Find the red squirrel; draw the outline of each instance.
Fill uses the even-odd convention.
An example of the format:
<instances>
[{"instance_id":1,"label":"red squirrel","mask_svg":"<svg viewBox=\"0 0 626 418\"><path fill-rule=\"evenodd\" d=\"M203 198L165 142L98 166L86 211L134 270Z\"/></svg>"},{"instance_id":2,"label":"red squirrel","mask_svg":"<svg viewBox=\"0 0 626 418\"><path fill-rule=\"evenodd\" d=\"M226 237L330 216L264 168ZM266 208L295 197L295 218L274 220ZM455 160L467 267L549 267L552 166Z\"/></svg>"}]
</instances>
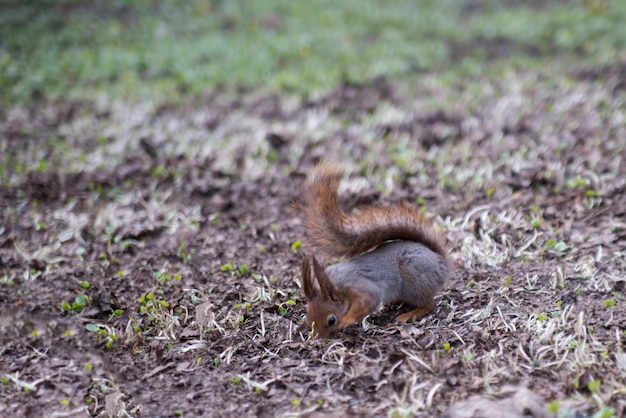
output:
<instances>
[{"instance_id":1,"label":"red squirrel","mask_svg":"<svg viewBox=\"0 0 626 418\"><path fill-rule=\"evenodd\" d=\"M313 251L333 257L343 257L346 261L323 268L314 256L304 256L301 265L302 286L307 302L306 323L316 337L327 338L351 324L358 322L385 304L402 303L411 307L410 311L400 314L397 318L399 322L416 321L434 309L434 297L442 288L452 270L452 264L447 255L445 236L433 226L417 206L403 202L390 206L369 206L360 208L357 214L343 212L338 205L337 194L343 172L330 164L320 164L312 173L299 200L294 204L301 214Z\"/></svg>"}]
</instances>

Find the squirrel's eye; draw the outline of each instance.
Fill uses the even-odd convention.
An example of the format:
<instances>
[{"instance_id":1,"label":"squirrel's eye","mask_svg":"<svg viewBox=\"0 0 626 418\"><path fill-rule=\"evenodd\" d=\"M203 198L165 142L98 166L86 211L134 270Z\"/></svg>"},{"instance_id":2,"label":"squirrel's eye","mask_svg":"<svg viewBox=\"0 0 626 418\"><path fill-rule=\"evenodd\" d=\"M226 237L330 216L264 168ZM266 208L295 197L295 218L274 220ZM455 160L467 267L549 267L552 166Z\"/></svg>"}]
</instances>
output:
<instances>
[{"instance_id":1,"label":"squirrel's eye","mask_svg":"<svg viewBox=\"0 0 626 418\"><path fill-rule=\"evenodd\" d=\"M330 315L332 316L329 316L327 322L329 327L333 326L336 322L336 319L334 315Z\"/></svg>"}]
</instances>

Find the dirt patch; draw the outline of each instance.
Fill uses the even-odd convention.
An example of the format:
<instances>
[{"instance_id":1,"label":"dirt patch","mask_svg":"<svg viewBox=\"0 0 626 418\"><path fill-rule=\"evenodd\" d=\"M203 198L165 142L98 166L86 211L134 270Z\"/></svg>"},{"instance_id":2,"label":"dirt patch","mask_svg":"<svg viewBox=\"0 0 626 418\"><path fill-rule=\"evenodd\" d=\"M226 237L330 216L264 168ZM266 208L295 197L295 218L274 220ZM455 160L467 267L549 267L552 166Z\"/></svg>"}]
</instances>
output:
<instances>
[{"instance_id":1,"label":"dirt patch","mask_svg":"<svg viewBox=\"0 0 626 418\"><path fill-rule=\"evenodd\" d=\"M304 100L248 92L239 96L223 93L189 106L135 107L117 104L55 104L43 109L8 109L1 127L3 150L10 156L0 195L0 408L11 416L69 415L194 416L435 416L461 400L478 409L497 401L514 411L537 407L566 416L610 407L620 417L626 406L624 380L626 207L622 95L583 78L575 87L558 79L537 88L535 75L519 74L477 97L419 87L408 96L383 80L371 86L346 86L325 96ZM342 161L352 174L344 186L347 203L406 199L419 202L449 234L457 269L432 314L415 324L396 324L394 308L386 309L330 341L310 340L302 325L306 305L299 284L298 269L303 231L291 204L306 173L323 157ZM423 100L447 95L453 105L434 109ZM460 406L451 407L446 416L457 416Z\"/></svg>"},{"instance_id":2,"label":"dirt patch","mask_svg":"<svg viewBox=\"0 0 626 418\"><path fill-rule=\"evenodd\" d=\"M589 80L599 82L605 85L608 90L617 95L622 94L626 89L626 62L621 62L616 64L591 67L578 70L574 72L574 76L582 80Z\"/></svg>"}]
</instances>

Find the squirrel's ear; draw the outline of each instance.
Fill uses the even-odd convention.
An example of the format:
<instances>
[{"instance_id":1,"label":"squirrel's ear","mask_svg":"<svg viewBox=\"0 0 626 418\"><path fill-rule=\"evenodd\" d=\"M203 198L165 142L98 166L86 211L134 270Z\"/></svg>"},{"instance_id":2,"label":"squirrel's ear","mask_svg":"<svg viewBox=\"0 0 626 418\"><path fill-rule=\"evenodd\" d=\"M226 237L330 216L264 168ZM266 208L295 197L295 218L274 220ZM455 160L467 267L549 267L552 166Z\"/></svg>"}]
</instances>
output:
<instances>
[{"instance_id":1,"label":"squirrel's ear","mask_svg":"<svg viewBox=\"0 0 626 418\"><path fill-rule=\"evenodd\" d=\"M336 302L340 300L340 293L322 266L318 262L314 256L312 259L314 274L319 284L322 295L325 300L329 299Z\"/></svg>"},{"instance_id":2,"label":"squirrel's ear","mask_svg":"<svg viewBox=\"0 0 626 418\"><path fill-rule=\"evenodd\" d=\"M316 290L314 283L311 276L311 268L310 257L305 255L302 259L301 264L301 272L302 286L306 299L310 300L316 297L318 293Z\"/></svg>"}]
</instances>

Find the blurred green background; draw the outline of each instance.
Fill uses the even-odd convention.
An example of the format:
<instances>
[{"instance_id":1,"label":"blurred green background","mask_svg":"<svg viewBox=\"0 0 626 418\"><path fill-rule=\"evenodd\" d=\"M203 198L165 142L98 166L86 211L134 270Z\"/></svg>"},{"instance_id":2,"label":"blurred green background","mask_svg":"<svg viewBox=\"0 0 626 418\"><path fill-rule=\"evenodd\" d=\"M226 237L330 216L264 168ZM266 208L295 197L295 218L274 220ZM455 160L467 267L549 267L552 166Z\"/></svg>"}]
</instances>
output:
<instances>
[{"instance_id":1,"label":"blurred green background","mask_svg":"<svg viewBox=\"0 0 626 418\"><path fill-rule=\"evenodd\" d=\"M525 1L467 0L393 0L389 1L359 0L300 2L289 0L244 1L240 0L204 0L170 1L161 0L111 1L66 0L12 1L1 0L0 5L0 100L5 103L19 103L42 99L89 98L96 94L134 99L155 98L179 99L214 89L240 86L306 94L332 88L342 81L363 82L379 77L411 80L426 72L453 78L482 76L508 67L569 66L582 60L589 63L611 62L623 58L626 43L626 0Z\"/></svg>"}]
</instances>

